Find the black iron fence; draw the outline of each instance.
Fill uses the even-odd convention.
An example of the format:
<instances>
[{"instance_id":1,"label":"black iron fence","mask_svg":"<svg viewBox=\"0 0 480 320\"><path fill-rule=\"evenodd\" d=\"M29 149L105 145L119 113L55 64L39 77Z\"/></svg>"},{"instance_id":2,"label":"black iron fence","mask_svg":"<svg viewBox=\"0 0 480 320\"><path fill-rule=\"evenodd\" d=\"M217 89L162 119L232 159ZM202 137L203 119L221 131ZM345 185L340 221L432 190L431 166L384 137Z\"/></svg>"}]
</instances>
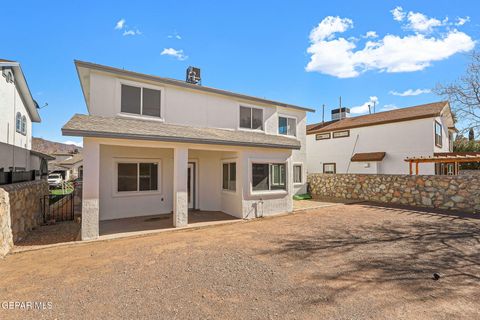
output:
<instances>
[{"instance_id":1,"label":"black iron fence","mask_svg":"<svg viewBox=\"0 0 480 320\"><path fill-rule=\"evenodd\" d=\"M30 181L34 181L36 179L37 171L38 170L29 170L31 171L0 172L0 185L10 184L14 183Z\"/></svg>"},{"instance_id":2,"label":"black iron fence","mask_svg":"<svg viewBox=\"0 0 480 320\"><path fill-rule=\"evenodd\" d=\"M73 192L63 195L59 195L51 194L43 196L40 200L41 204L43 220L44 223L49 224L64 221L69 221L74 220L74 193Z\"/></svg>"}]
</instances>

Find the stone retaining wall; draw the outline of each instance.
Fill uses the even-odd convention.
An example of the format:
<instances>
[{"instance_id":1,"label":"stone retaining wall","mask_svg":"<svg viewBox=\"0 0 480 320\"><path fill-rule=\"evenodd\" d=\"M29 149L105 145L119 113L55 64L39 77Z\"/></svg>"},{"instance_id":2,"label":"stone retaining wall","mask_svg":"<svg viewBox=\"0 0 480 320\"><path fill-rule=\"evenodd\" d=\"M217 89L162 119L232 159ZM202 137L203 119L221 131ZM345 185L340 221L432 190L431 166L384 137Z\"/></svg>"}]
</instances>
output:
<instances>
[{"instance_id":1,"label":"stone retaining wall","mask_svg":"<svg viewBox=\"0 0 480 320\"><path fill-rule=\"evenodd\" d=\"M480 212L480 176L465 175L449 176L420 175L416 176L406 175L376 175L354 174L309 174L308 179L311 194L315 198L335 198L353 200L363 200L377 202L446 209L459 210L466 212Z\"/></svg>"},{"instance_id":2,"label":"stone retaining wall","mask_svg":"<svg viewBox=\"0 0 480 320\"><path fill-rule=\"evenodd\" d=\"M40 199L49 193L48 183L44 180L31 181L0 186L0 257L5 255L11 248L15 242L25 237L29 231L41 224L43 221L41 214Z\"/></svg>"}]
</instances>

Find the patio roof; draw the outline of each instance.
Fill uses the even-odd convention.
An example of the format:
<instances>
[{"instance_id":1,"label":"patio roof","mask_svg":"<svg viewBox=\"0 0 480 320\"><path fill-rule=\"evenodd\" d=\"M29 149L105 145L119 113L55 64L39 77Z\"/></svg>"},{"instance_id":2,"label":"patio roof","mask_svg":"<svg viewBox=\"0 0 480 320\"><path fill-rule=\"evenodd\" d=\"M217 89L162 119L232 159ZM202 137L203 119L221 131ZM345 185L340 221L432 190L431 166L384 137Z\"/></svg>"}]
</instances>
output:
<instances>
[{"instance_id":1,"label":"patio roof","mask_svg":"<svg viewBox=\"0 0 480 320\"><path fill-rule=\"evenodd\" d=\"M480 152L451 152L447 153L436 153L432 156L408 157L404 161L411 162L418 162L422 163L429 162L444 162L442 163L451 162L480 162Z\"/></svg>"},{"instance_id":2,"label":"patio roof","mask_svg":"<svg viewBox=\"0 0 480 320\"><path fill-rule=\"evenodd\" d=\"M351 159L352 162L361 162L378 161L382 161L386 155L386 153L384 152L369 152L367 153L355 153L353 157Z\"/></svg>"},{"instance_id":3,"label":"patio roof","mask_svg":"<svg viewBox=\"0 0 480 320\"><path fill-rule=\"evenodd\" d=\"M233 130L176 125L155 121L123 118L119 117L104 117L100 116L76 114L66 123L62 129L63 135L71 136L94 137L142 140L173 142L238 146L291 149L300 149L300 141L283 136L267 134L260 132L255 132L239 130Z\"/></svg>"}]
</instances>

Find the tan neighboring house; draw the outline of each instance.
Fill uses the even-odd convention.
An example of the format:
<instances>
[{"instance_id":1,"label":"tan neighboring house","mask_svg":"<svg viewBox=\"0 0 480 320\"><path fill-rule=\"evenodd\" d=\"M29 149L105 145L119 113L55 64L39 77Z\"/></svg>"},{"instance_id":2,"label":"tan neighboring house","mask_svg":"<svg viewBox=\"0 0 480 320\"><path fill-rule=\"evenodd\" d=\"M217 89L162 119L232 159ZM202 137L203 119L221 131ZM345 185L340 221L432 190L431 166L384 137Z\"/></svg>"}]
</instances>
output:
<instances>
[{"instance_id":1,"label":"tan neighboring house","mask_svg":"<svg viewBox=\"0 0 480 320\"><path fill-rule=\"evenodd\" d=\"M68 181L78 179L82 179L83 175L83 157L81 153L56 152L51 155L55 158L48 163L49 169L49 173L60 173L65 181Z\"/></svg>"},{"instance_id":2,"label":"tan neighboring house","mask_svg":"<svg viewBox=\"0 0 480 320\"><path fill-rule=\"evenodd\" d=\"M453 152L453 141L456 131L453 116L448 102L438 102L354 117L350 117L348 108L337 109L332 111L332 121L307 125L307 160L309 173L352 173L375 174L410 174L410 166L406 159L413 157L432 157L439 154ZM448 163L419 162L418 174L451 174L456 170L453 162Z\"/></svg>"},{"instance_id":3,"label":"tan neighboring house","mask_svg":"<svg viewBox=\"0 0 480 320\"><path fill-rule=\"evenodd\" d=\"M83 182L82 239L98 238L100 221L123 218L172 213L174 227L187 226L189 210L220 211L238 218L251 218L289 212L293 209L293 195L306 192L306 113L314 110L294 105L236 93L200 85L198 69L188 69L186 81L174 80L81 61L75 63L88 110L88 115L74 115L62 129L63 135L83 137Z\"/></svg>"}]
</instances>

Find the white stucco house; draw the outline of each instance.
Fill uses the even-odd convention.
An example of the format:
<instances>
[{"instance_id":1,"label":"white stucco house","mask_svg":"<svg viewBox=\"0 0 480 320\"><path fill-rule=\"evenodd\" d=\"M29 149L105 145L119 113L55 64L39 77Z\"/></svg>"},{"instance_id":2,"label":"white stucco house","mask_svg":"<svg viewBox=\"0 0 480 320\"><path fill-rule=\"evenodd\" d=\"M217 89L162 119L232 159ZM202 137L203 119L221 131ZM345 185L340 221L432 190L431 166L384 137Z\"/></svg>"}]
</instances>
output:
<instances>
[{"instance_id":1,"label":"white stucco house","mask_svg":"<svg viewBox=\"0 0 480 320\"><path fill-rule=\"evenodd\" d=\"M26 79L19 63L15 61L0 59L0 132L0 184L5 183L6 177L11 180L13 171L13 182L24 180L28 180L48 174L47 160L51 158L47 155L31 150L32 144L32 123L41 121L38 111L38 106L31 94Z\"/></svg>"},{"instance_id":2,"label":"white stucco house","mask_svg":"<svg viewBox=\"0 0 480 320\"><path fill-rule=\"evenodd\" d=\"M220 211L239 218L251 218L293 211L292 195L306 192L306 112L315 112L311 109L226 91L188 82L148 75L81 61L75 61L78 74L88 110L88 115L75 115L62 129L63 135L83 137L83 179L82 240L99 237L99 222L104 220L172 213L175 228L187 225L189 210Z\"/></svg>"},{"instance_id":3,"label":"white stucco house","mask_svg":"<svg viewBox=\"0 0 480 320\"><path fill-rule=\"evenodd\" d=\"M352 173L375 174L410 174L409 163L404 160L410 157L429 157L439 153L451 152L453 148L453 138L456 131L452 114L448 102L438 102L354 117L350 117L348 108L336 109L332 111L332 121L307 125L307 165L309 173ZM439 167L444 164L422 163L419 166L419 174L445 174L453 168L447 167Z\"/></svg>"}]
</instances>

